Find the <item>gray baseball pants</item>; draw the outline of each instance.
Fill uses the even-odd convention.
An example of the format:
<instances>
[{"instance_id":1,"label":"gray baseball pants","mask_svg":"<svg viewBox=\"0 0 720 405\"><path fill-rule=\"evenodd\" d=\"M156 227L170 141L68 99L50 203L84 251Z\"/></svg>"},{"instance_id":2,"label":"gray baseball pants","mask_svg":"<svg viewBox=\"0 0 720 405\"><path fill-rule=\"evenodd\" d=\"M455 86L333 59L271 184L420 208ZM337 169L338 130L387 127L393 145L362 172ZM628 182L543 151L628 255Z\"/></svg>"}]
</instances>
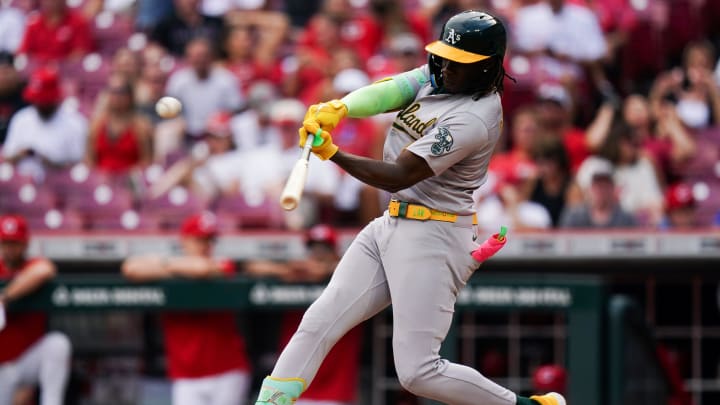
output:
<instances>
[{"instance_id":1,"label":"gray baseball pants","mask_svg":"<svg viewBox=\"0 0 720 405\"><path fill-rule=\"evenodd\" d=\"M357 324L370 318L392 303L393 325L393 350L396 371L401 385L413 394L453 405L515 405L517 395L488 379L472 368L450 362L440 357L439 350L451 324L457 294L479 264L468 254L478 245L472 240L473 230L468 217L463 217L456 223L424 221L390 217L386 212L363 229L345 253L324 292L307 310L298 329L281 355L272 373L276 378L303 378L309 385L327 353L344 334Z\"/></svg>"}]
</instances>

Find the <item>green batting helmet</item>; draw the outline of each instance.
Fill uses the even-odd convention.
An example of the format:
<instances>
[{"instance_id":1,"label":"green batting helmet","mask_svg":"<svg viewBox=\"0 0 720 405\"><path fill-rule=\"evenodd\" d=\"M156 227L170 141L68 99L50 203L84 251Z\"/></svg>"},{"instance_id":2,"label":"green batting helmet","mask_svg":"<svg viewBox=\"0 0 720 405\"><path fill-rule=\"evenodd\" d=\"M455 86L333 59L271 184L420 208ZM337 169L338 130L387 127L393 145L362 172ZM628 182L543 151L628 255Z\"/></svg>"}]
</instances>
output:
<instances>
[{"instance_id":1,"label":"green batting helmet","mask_svg":"<svg viewBox=\"0 0 720 405\"><path fill-rule=\"evenodd\" d=\"M506 49L506 31L502 22L494 16L484 12L471 10L459 13L450 18L444 25L439 39L429 44L424 48L429 52L428 63L432 85L437 88L443 88L443 79L441 70L443 59L458 63L469 64L478 63L479 73L475 83L471 85L473 91L486 91L493 88L502 92L502 81L504 74L502 64Z\"/></svg>"},{"instance_id":2,"label":"green batting helmet","mask_svg":"<svg viewBox=\"0 0 720 405\"><path fill-rule=\"evenodd\" d=\"M483 12L471 10L459 13L449 19L444 25L440 38L425 47L426 51L434 55L459 63L475 63L497 55L501 60L505 55L507 35L505 28L501 21L492 15Z\"/></svg>"}]
</instances>

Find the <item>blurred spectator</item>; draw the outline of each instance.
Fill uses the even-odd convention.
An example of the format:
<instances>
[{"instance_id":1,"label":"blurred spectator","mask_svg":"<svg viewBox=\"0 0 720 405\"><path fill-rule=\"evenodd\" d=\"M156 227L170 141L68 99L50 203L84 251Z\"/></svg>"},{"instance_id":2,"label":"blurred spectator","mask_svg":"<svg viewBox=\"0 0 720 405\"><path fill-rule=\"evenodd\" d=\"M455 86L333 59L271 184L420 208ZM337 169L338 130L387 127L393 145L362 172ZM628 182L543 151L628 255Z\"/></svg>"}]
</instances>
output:
<instances>
[{"instance_id":1,"label":"blurred spectator","mask_svg":"<svg viewBox=\"0 0 720 405\"><path fill-rule=\"evenodd\" d=\"M193 312L167 311L161 317L167 360L168 377L173 381L172 391L173 405L224 404L241 404L246 402L250 382L249 363L242 334L238 331L235 314L230 311L197 311ZM134 282L146 282L177 277L192 279L221 279L235 274L235 266L231 261L213 257L212 251L218 236L217 223L214 215L208 211L188 217L183 223L180 232L181 255L174 257L165 257L158 255L134 256L126 259L122 265L123 275Z\"/></svg>"},{"instance_id":2,"label":"blurred spectator","mask_svg":"<svg viewBox=\"0 0 720 405\"><path fill-rule=\"evenodd\" d=\"M423 48L423 43L413 33L404 32L396 35L389 39L383 51L367 60L366 67L370 75L372 80L379 80L400 73L408 71L422 65L426 62L426 54Z\"/></svg>"},{"instance_id":3,"label":"blurred spectator","mask_svg":"<svg viewBox=\"0 0 720 405\"><path fill-rule=\"evenodd\" d=\"M564 367L556 364L547 364L539 367L534 371L532 377L533 391L540 392L556 392L565 395L567 391L567 372Z\"/></svg>"},{"instance_id":4,"label":"blurred spectator","mask_svg":"<svg viewBox=\"0 0 720 405\"><path fill-rule=\"evenodd\" d=\"M684 230L696 228L700 225L696 213L696 202L693 196L692 188L685 184L681 183L676 183L668 187L665 194L666 217L661 225L662 228L673 229L684 229Z\"/></svg>"},{"instance_id":5,"label":"blurred spectator","mask_svg":"<svg viewBox=\"0 0 720 405\"><path fill-rule=\"evenodd\" d=\"M571 179L570 167L566 152L561 142L557 139L550 138L542 140L535 145L532 156L537 168L536 174L529 183L527 188L530 200L543 206L549 213L553 227L559 226L560 216L565 206Z\"/></svg>"},{"instance_id":6,"label":"blurred spectator","mask_svg":"<svg viewBox=\"0 0 720 405\"><path fill-rule=\"evenodd\" d=\"M311 405L322 404L333 405L354 404L357 400L357 388L360 369L360 357L362 346L362 326L357 326L344 335L332 348L325 359L308 389L300 397L294 405ZM337 265L340 258L339 253L338 236L333 228L323 223L312 227L305 232L306 253L304 258L284 263L264 261L249 261L244 265L249 275L260 277L276 277L286 282L315 283L327 281ZM281 352L299 326L304 311L290 311L283 314L279 349Z\"/></svg>"},{"instance_id":7,"label":"blurred spectator","mask_svg":"<svg viewBox=\"0 0 720 405\"><path fill-rule=\"evenodd\" d=\"M189 185L192 191L206 201L212 200L220 195L237 194L240 190L243 175L248 175L244 163L244 156L235 150L229 123L231 116L225 112L217 112L208 119L203 135L204 141L196 144L189 156L177 162L168 169L158 181L154 183L151 193L153 198L157 197L167 192L177 185Z\"/></svg>"},{"instance_id":8,"label":"blurred spectator","mask_svg":"<svg viewBox=\"0 0 720 405\"><path fill-rule=\"evenodd\" d=\"M335 207L338 213L335 223L342 226L363 226L376 217L381 213L377 189L366 185L343 171L341 177L339 186L335 195ZM360 156L375 158L381 158L382 148L381 144L384 140L374 122L368 118L361 119L353 118L348 118L337 125L332 134L336 144L345 151ZM366 73L361 70L351 68L343 70L336 75L332 83L333 92L328 99L340 99L352 91L371 83Z\"/></svg>"},{"instance_id":9,"label":"blurred spectator","mask_svg":"<svg viewBox=\"0 0 720 405\"><path fill-rule=\"evenodd\" d=\"M85 158L86 164L90 167L114 175L124 174L131 170L148 164L151 158L150 146L152 131L152 124L143 116L136 111L134 102L133 89L132 85L123 75L115 74L109 78L106 90L107 99L104 106L90 124L90 129Z\"/></svg>"},{"instance_id":10,"label":"blurred spectator","mask_svg":"<svg viewBox=\"0 0 720 405\"><path fill-rule=\"evenodd\" d=\"M171 53L177 56L181 56L186 50L188 45L194 38L201 37L207 38L209 46L220 43L222 33L224 26L222 19L216 17L204 16L200 13L200 0L173 0L174 10L172 14L162 20L151 30L150 35L151 40L160 44ZM214 53L219 49L213 49Z\"/></svg>"},{"instance_id":11,"label":"blurred spectator","mask_svg":"<svg viewBox=\"0 0 720 405\"><path fill-rule=\"evenodd\" d=\"M531 63L537 65L541 73L538 78L541 82L566 80L579 81L584 80L584 68L590 68L595 82L600 83L604 76L599 64L600 59L606 55L607 47L597 16L589 9L583 5L563 0L543 0L539 2L526 5L517 10L513 26L515 47L517 52L526 54L531 57Z\"/></svg>"},{"instance_id":12,"label":"blurred spectator","mask_svg":"<svg viewBox=\"0 0 720 405\"><path fill-rule=\"evenodd\" d=\"M317 13L323 0L284 0L282 3L282 9L289 17L293 31L298 31L298 32L306 27L311 18Z\"/></svg>"},{"instance_id":13,"label":"blurred spectator","mask_svg":"<svg viewBox=\"0 0 720 405\"><path fill-rule=\"evenodd\" d=\"M635 221L633 217L622 209L618 203L613 176L613 168L611 163L605 159L595 158L590 158L588 163L584 165L584 170L578 172L577 181L584 193L585 202L578 205L570 205L565 207L560 220L560 226L564 228L612 228L635 227Z\"/></svg>"},{"instance_id":14,"label":"blurred spectator","mask_svg":"<svg viewBox=\"0 0 720 405\"><path fill-rule=\"evenodd\" d=\"M540 130L534 108L525 107L515 111L511 128L510 137L511 146L509 151L494 154L489 165L489 170L495 173L502 179L506 179L525 180L535 176L537 168L532 155L533 148L540 135L539 130Z\"/></svg>"},{"instance_id":15,"label":"blurred spectator","mask_svg":"<svg viewBox=\"0 0 720 405\"><path fill-rule=\"evenodd\" d=\"M167 95L178 98L183 104L183 115L186 121L186 131L192 138L201 135L208 118L218 110L233 112L239 109L243 103L243 99L238 82L231 72L221 66L215 64L215 55L212 44L208 38L200 37L194 39L188 43L186 51L186 59L189 66L174 72L169 78L166 90Z\"/></svg>"},{"instance_id":16,"label":"blurred spectator","mask_svg":"<svg viewBox=\"0 0 720 405\"><path fill-rule=\"evenodd\" d=\"M613 125L603 146L600 154L611 162L614 166L613 178L619 194L619 201L623 210L635 216L639 223L643 224L658 225L662 217L663 205L663 198L660 185L657 178L654 163L642 152L640 139L627 124L618 119Z\"/></svg>"},{"instance_id":17,"label":"blurred spectator","mask_svg":"<svg viewBox=\"0 0 720 405\"><path fill-rule=\"evenodd\" d=\"M717 122L720 115L720 88L712 76L711 70L714 62L714 50L708 42L697 42L688 44L684 55L683 68L661 74L657 79L650 96L653 113L660 117L666 117L669 121L664 129L668 131L686 130L690 135L694 146L692 155L682 161L673 162L672 172L674 176L671 181L680 181L692 187L696 203L696 213L699 226L709 226L715 223L717 213L720 209L720 143L720 127Z\"/></svg>"},{"instance_id":18,"label":"blurred spectator","mask_svg":"<svg viewBox=\"0 0 720 405\"><path fill-rule=\"evenodd\" d=\"M493 173L489 173L485 184L474 192L473 197L475 203L479 226L484 230L498 230L502 225L514 230L522 230L545 229L550 228L552 223L550 215L546 209L538 203L526 200L522 194L517 180L497 178Z\"/></svg>"},{"instance_id":19,"label":"blurred spectator","mask_svg":"<svg viewBox=\"0 0 720 405\"><path fill-rule=\"evenodd\" d=\"M352 49L342 48L333 51L325 65L320 70L316 67L308 66L300 71L300 80L312 79L314 81L301 81L296 97L308 105L312 103L312 100L322 99L326 100L332 98L335 91L333 87L333 83L336 77L340 72L350 69L363 71L363 64L357 54ZM285 83L286 89L291 89L287 83L292 81L292 76L285 76ZM305 76L305 73L312 71L314 69L318 75L315 77Z\"/></svg>"},{"instance_id":20,"label":"blurred spectator","mask_svg":"<svg viewBox=\"0 0 720 405\"><path fill-rule=\"evenodd\" d=\"M286 180L298 158L300 151L298 143L298 129L302 124L306 109L305 105L296 99L288 98L274 102L270 113L272 125L279 135L282 142L281 148L266 149L261 153L253 153L248 159L247 167L252 167L254 172L253 178L263 178L259 174L276 179L272 187L271 200L278 201ZM311 154L306 184L298 208L292 211L286 212L286 225L291 229L303 229L319 222L329 222L334 216L334 206L335 195L339 187L341 175L339 169L330 162L321 160L316 156Z\"/></svg>"},{"instance_id":21,"label":"blurred spectator","mask_svg":"<svg viewBox=\"0 0 720 405\"><path fill-rule=\"evenodd\" d=\"M597 15L605 35L608 46L607 57L605 61L606 66L623 91L627 93L639 92L646 93L655 75L665 64L668 52L663 36L663 31L678 32L668 28L668 1L662 0L651 0L641 3L637 3L630 0L596 0L588 3L593 9Z\"/></svg>"},{"instance_id":22,"label":"blurred spectator","mask_svg":"<svg viewBox=\"0 0 720 405\"><path fill-rule=\"evenodd\" d=\"M586 157L590 155L584 129L573 126L573 102L569 93L564 86L556 85L542 85L538 91L538 100L536 104L537 119L543 136L554 136L559 138L564 144L570 164L571 170L574 173Z\"/></svg>"},{"instance_id":23,"label":"blurred spectator","mask_svg":"<svg viewBox=\"0 0 720 405\"><path fill-rule=\"evenodd\" d=\"M313 16L298 39L298 45L304 48L308 48L321 55L331 53L334 48L347 48L355 50L361 58L366 59L373 55L381 44L382 33L370 15L358 12L354 10L349 0L323 0L320 11Z\"/></svg>"},{"instance_id":24,"label":"blurred spectator","mask_svg":"<svg viewBox=\"0 0 720 405\"><path fill-rule=\"evenodd\" d=\"M37 181L44 181L46 169L66 167L82 160L85 149L87 134L87 123L84 117L72 109L60 106L63 100L57 71L49 68L42 68L33 73L28 84L23 93L24 98L32 104L20 110L11 119L6 140L2 152L5 159L15 164L20 174L32 177Z\"/></svg>"},{"instance_id":25,"label":"blurred spectator","mask_svg":"<svg viewBox=\"0 0 720 405\"><path fill-rule=\"evenodd\" d=\"M433 38L438 36L441 32L443 26L448 19L458 13L468 10L481 10L486 11L493 15L498 16L505 22L508 16L500 14L498 7L506 3L502 2L493 2L485 0L438 0L436 1L421 1L420 4L423 8L422 13L429 16L431 25L431 34Z\"/></svg>"},{"instance_id":26,"label":"blurred spectator","mask_svg":"<svg viewBox=\"0 0 720 405\"><path fill-rule=\"evenodd\" d=\"M5 51L14 54L20 45L25 31L25 14L20 10L4 2L0 2L0 52Z\"/></svg>"},{"instance_id":27,"label":"blurred spectator","mask_svg":"<svg viewBox=\"0 0 720 405\"><path fill-rule=\"evenodd\" d=\"M26 55L39 62L63 62L67 59L79 59L93 49L94 45L89 24L81 13L71 9L66 6L65 0L39 0L39 12L30 16L27 22L26 30L18 52Z\"/></svg>"},{"instance_id":28,"label":"blurred spectator","mask_svg":"<svg viewBox=\"0 0 720 405\"><path fill-rule=\"evenodd\" d=\"M155 105L160 98L165 95L165 90L168 74L156 63L154 64L145 64L142 68L140 75L134 86L135 103L138 111L140 113L150 120L154 125L161 121L161 117L156 114Z\"/></svg>"},{"instance_id":29,"label":"blurred spectator","mask_svg":"<svg viewBox=\"0 0 720 405\"><path fill-rule=\"evenodd\" d=\"M238 150L245 151L249 151L256 148L272 145L280 149L282 142L280 136L270 125L270 114L273 103L277 100L279 96L276 88L272 83L260 80L252 84L249 88L247 94L247 109L232 117L230 124L233 135L233 139Z\"/></svg>"},{"instance_id":30,"label":"blurred spectator","mask_svg":"<svg viewBox=\"0 0 720 405\"><path fill-rule=\"evenodd\" d=\"M327 13L320 13L314 16L306 31L302 33L297 42L297 47L294 54L283 60L283 90L287 95L296 96L308 104L317 99L325 99L329 90L334 75L346 68L357 68L361 67L359 52L354 48L342 41L342 30L343 25L340 18ZM346 0L338 0L342 3Z\"/></svg>"},{"instance_id":31,"label":"blurred spectator","mask_svg":"<svg viewBox=\"0 0 720 405\"><path fill-rule=\"evenodd\" d=\"M248 89L251 84L258 80L266 80L278 86L282 80L282 72L279 57L280 49L288 33L288 20L283 14L272 12L236 12L227 16L230 28L225 38L223 49L226 55L225 67L235 75L244 90Z\"/></svg>"},{"instance_id":32,"label":"blurred spectator","mask_svg":"<svg viewBox=\"0 0 720 405\"><path fill-rule=\"evenodd\" d=\"M139 55L127 48L119 48L112 57L111 68L111 73L121 75L132 85L134 85L141 75L142 63Z\"/></svg>"},{"instance_id":33,"label":"blurred spectator","mask_svg":"<svg viewBox=\"0 0 720 405\"><path fill-rule=\"evenodd\" d=\"M367 43L367 48L371 53L368 55L361 51L358 53L364 58L371 55L378 52L377 45L391 41L398 35L405 33L411 33L417 37L423 44L429 43L435 36L431 34L431 25L425 14L411 7L404 7L402 3L394 0L370 0L368 6L373 25L372 29L377 31L380 39L374 50Z\"/></svg>"},{"instance_id":34,"label":"blurred spectator","mask_svg":"<svg viewBox=\"0 0 720 405\"><path fill-rule=\"evenodd\" d=\"M22 96L22 92L24 87L24 83L19 72L15 68L13 55L7 52L0 51L0 149L6 138L10 121L13 115L19 110L27 105Z\"/></svg>"},{"instance_id":35,"label":"blurred spectator","mask_svg":"<svg viewBox=\"0 0 720 405\"><path fill-rule=\"evenodd\" d=\"M202 7L201 5L202 14L208 16L221 17L232 11L239 10L246 11L262 9L266 4L266 0L202 0Z\"/></svg>"},{"instance_id":36,"label":"blurred spectator","mask_svg":"<svg viewBox=\"0 0 720 405\"><path fill-rule=\"evenodd\" d=\"M595 118L587 130L586 135L588 148L598 154L605 145L609 144L608 137L614 123L619 120L624 122L637 141L644 154L652 161L659 182L664 185L671 178L673 167L686 161L694 156L696 149L693 137L680 121L675 110L671 105L665 104L661 106L661 113L656 117L657 125L652 118L648 101L643 95L633 94L625 98L622 108L621 118L617 116L618 106L606 101L600 106Z\"/></svg>"},{"instance_id":37,"label":"blurred spectator","mask_svg":"<svg viewBox=\"0 0 720 405\"><path fill-rule=\"evenodd\" d=\"M65 391L70 372L71 344L67 337L60 332L47 332L47 315L39 312L9 312L4 327L0 326L0 404L14 404L13 397L25 387L40 387L40 405L60 405L64 403ZM55 265L43 257L27 258L29 235L27 224L24 218L16 215L5 215L0 217L0 278L8 282L0 293L0 312L4 312L4 308L11 310L13 302L34 292L54 277L56 273Z\"/></svg>"},{"instance_id":38,"label":"blurred spectator","mask_svg":"<svg viewBox=\"0 0 720 405\"><path fill-rule=\"evenodd\" d=\"M720 88L713 75L713 70L715 62L715 51L709 42L702 41L688 44L685 49L682 67L659 74L650 93L651 106L656 116L660 116L663 106L667 103L674 105L679 118L688 127L694 130L701 130L720 122Z\"/></svg>"},{"instance_id":39,"label":"blurred spectator","mask_svg":"<svg viewBox=\"0 0 720 405\"><path fill-rule=\"evenodd\" d=\"M158 24L170 16L173 11L173 0L136 0L135 16L135 24L138 29L143 32L149 32Z\"/></svg>"}]
</instances>

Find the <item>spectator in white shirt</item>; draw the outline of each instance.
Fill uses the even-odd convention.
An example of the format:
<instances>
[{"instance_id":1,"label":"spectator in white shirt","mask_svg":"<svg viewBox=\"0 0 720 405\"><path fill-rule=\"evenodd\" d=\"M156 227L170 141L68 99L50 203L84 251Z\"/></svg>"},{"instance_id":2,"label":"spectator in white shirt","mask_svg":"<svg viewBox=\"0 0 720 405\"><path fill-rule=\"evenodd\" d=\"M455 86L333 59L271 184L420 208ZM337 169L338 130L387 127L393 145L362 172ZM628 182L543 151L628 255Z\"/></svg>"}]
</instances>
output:
<instances>
[{"instance_id":1,"label":"spectator in white shirt","mask_svg":"<svg viewBox=\"0 0 720 405\"><path fill-rule=\"evenodd\" d=\"M150 193L154 197L160 196L179 184L188 185L195 194L205 200L210 201L219 196L238 193L241 181L243 156L235 150L229 124L231 116L225 112L215 112L208 120L203 130L204 140L195 144L190 155L171 166L153 186Z\"/></svg>"},{"instance_id":2,"label":"spectator in white shirt","mask_svg":"<svg viewBox=\"0 0 720 405\"><path fill-rule=\"evenodd\" d=\"M25 29L25 15L19 10L6 4L0 4L0 51L8 51L12 53L16 52L24 35Z\"/></svg>"},{"instance_id":3,"label":"spectator in white shirt","mask_svg":"<svg viewBox=\"0 0 720 405\"><path fill-rule=\"evenodd\" d=\"M19 173L31 177L37 181L43 181L47 169L66 167L80 161L84 154L87 135L87 121L76 111L61 106L63 100L57 71L49 68L42 68L32 74L28 84L23 93L24 97L31 105L20 110L11 119L6 140L3 146L2 153L5 159L15 164Z\"/></svg>"},{"instance_id":4,"label":"spectator in white shirt","mask_svg":"<svg viewBox=\"0 0 720 405\"><path fill-rule=\"evenodd\" d=\"M538 64L543 76L558 80L567 76L576 79L582 79L582 65L593 65L607 54L607 45L597 17L591 10L584 6L560 0L547 0L522 7L517 11L514 24L514 38L517 51L533 56L533 62Z\"/></svg>"},{"instance_id":5,"label":"spectator in white shirt","mask_svg":"<svg viewBox=\"0 0 720 405\"><path fill-rule=\"evenodd\" d=\"M519 185L512 181L499 179L494 173L488 173L486 183L472 194L478 219L478 226L485 230L495 230L504 225L513 230L526 230L549 229L552 225L551 215L543 205L523 198L521 194Z\"/></svg>"},{"instance_id":6,"label":"spectator in white shirt","mask_svg":"<svg viewBox=\"0 0 720 405\"><path fill-rule=\"evenodd\" d=\"M215 56L212 44L206 38L200 37L189 42L186 48L186 61L188 66L177 71L170 76L166 89L168 95L178 98L183 103L183 115L186 121L186 131L192 137L197 137L201 135L208 119L215 111L237 111L244 103L239 84L233 74L224 68L215 64Z\"/></svg>"}]
</instances>

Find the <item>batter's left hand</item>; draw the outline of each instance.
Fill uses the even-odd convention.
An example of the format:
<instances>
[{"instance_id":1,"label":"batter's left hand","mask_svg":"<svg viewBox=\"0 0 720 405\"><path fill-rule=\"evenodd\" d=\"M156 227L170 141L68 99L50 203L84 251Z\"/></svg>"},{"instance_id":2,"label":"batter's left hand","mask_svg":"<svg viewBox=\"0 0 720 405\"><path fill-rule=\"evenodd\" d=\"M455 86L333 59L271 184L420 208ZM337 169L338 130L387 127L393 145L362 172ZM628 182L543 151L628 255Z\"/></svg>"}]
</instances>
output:
<instances>
[{"instance_id":1,"label":"batter's left hand","mask_svg":"<svg viewBox=\"0 0 720 405\"><path fill-rule=\"evenodd\" d=\"M312 152L314 153L323 160L328 160L340 149L333 143L331 135L327 130L323 130L320 136L321 142L316 138L313 143ZM299 129L299 141L300 147L304 147L308 132L310 132L306 126Z\"/></svg>"}]
</instances>

